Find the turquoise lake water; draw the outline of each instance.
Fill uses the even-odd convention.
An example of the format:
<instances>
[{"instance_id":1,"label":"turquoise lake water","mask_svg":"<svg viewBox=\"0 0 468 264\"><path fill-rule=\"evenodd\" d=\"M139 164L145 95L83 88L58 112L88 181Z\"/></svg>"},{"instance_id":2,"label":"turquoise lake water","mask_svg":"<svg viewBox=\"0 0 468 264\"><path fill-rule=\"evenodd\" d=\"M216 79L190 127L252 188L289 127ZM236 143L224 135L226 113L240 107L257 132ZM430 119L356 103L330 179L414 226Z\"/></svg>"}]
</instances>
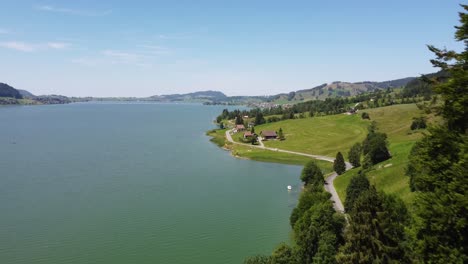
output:
<instances>
[{"instance_id":1,"label":"turquoise lake water","mask_svg":"<svg viewBox=\"0 0 468 264\"><path fill-rule=\"evenodd\" d=\"M84 103L63 105L0 107L0 263L12 264L21 263L27 264L42 263L52 264L81 263L240 263L247 256L259 253L269 254L279 242L290 240L289 215L298 197L300 167L258 162L236 159L210 142L204 132L214 127L212 121L224 107L186 104ZM288 193L286 185L293 185L294 190Z\"/></svg>"}]
</instances>

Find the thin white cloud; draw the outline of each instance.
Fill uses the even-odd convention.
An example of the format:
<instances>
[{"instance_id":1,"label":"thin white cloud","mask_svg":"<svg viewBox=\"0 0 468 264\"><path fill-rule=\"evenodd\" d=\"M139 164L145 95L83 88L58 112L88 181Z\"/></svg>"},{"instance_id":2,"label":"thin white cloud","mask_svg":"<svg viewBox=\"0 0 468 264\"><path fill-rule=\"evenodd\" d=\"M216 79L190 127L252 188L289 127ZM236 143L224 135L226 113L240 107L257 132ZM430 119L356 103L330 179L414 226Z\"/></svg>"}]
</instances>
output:
<instances>
[{"instance_id":1,"label":"thin white cloud","mask_svg":"<svg viewBox=\"0 0 468 264\"><path fill-rule=\"evenodd\" d=\"M136 53L126 52L114 50L105 50L101 53L105 56L111 58L115 60L115 62L125 62L123 63L137 62L144 58L144 56L140 54Z\"/></svg>"},{"instance_id":2,"label":"thin white cloud","mask_svg":"<svg viewBox=\"0 0 468 264\"><path fill-rule=\"evenodd\" d=\"M103 61L99 59L87 57L83 57L81 58L77 58L70 61L73 63L78 64L86 66L95 66L101 64Z\"/></svg>"},{"instance_id":3,"label":"thin white cloud","mask_svg":"<svg viewBox=\"0 0 468 264\"><path fill-rule=\"evenodd\" d=\"M169 34L171 35L164 34L160 34L155 36L155 38L162 40L178 40L189 39L191 38L191 34L183 33L179 33L177 34Z\"/></svg>"},{"instance_id":4,"label":"thin white cloud","mask_svg":"<svg viewBox=\"0 0 468 264\"><path fill-rule=\"evenodd\" d=\"M61 50L65 49L71 45L69 43L59 42L49 42L44 44L42 43L28 43L20 41L9 41L7 42L0 42L0 47L1 47L18 51L27 52L32 52L48 50Z\"/></svg>"},{"instance_id":5,"label":"thin white cloud","mask_svg":"<svg viewBox=\"0 0 468 264\"><path fill-rule=\"evenodd\" d=\"M47 47L51 48L52 49L66 49L69 45L68 43L60 42L49 42L48 44L47 42Z\"/></svg>"},{"instance_id":6,"label":"thin white cloud","mask_svg":"<svg viewBox=\"0 0 468 264\"><path fill-rule=\"evenodd\" d=\"M112 13L112 10L99 11L83 10L73 9L69 8L57 7L49 5L40 5L42 6L37 6L36 9L41 11L48 12L58 13L74 15L85 16L95 17L108 15Z\"/></svg>"},{"instance_id":7,"label":"thin white cloud","mask_svg":"<svg viewBox=\"0 0 468 264\"><path fill-rule=\"evenodd\" d=\"M152 67L154 62L153 59L156 57L152 54L143 52L139 52L125 51L108 49L100 52L100 54L96 56L90 57L82 57L71 60L72 63L78 64L86 66L97 66L117 64L131 65L135 66L144 67Z\"/></svg>"},{"instance_id":8,"label":"thin white cloud","mask_svg":"<svg viewBox=\"0 0 468 264\"><path fill-rule=\"evenodd\" d=\"M32 52L36 50L36 48L34 45L23 42L14 41L11 41L7 42L2 42L0 43L0 47L11 49L24 52Z\"/></svg>"},{"instance_id":9,"label":"thin white cloud","mask_svg":"<svg viewBox=\"0 0 468 264\"><path fill-rule=\"evenodd\" d=\"M155 55L161 55L168 54L170 53L170 49L166 47L155 45L139 45L136 47L143 48L145 53L147 53Z\"/></svg>"}]
</instances>

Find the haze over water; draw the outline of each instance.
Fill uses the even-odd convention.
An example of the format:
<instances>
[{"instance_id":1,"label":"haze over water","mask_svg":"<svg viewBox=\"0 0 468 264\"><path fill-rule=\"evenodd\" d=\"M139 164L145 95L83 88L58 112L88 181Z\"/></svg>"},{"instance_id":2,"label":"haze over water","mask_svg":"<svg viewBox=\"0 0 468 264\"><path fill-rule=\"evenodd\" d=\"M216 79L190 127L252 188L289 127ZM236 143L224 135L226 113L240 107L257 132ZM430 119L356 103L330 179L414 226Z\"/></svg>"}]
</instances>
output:
<instances>
[{"instance_id":1,"label":"haze over water","mask_svg":"<svg viewBox=\"0 0 468 264\"><path fill-rule=\"evenodd\" d=\"M187 104L87 103L64 105L0 107L0 263L240 263L246 256L261 253L269 254L278 243L289 239L289 214L297 202L300 167L266 163L235 159L209 141L204 131L213 128L212 120L224 107ZM292 184L295 191L287 193L286 186Z\"/></svg>"}]
</instances>

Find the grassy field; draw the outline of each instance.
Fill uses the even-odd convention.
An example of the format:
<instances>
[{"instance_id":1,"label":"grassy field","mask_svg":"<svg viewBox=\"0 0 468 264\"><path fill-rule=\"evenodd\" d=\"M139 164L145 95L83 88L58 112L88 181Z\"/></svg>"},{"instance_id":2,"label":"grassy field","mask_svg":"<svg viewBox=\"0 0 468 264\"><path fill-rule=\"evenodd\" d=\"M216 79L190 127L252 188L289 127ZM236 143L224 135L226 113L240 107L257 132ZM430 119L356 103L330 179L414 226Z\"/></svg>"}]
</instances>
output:
<instances>
[{"instance_id":1,"label":"grassy field","mask_svg":"<svg viewBox=\"0 0 468 264\"><path fill-rule=\"evenodd\" d=\"M362 141L365 137L367 132L367 128L370 122L362 119L357 115L350 115L341 114L337 115L299 119L288 120L256 126L254 130L258 133L263 130L271 130L278 131L281 126L287 139L283 141L266 141L264 146L296 151L306 153L324 155L334 157L338 151L346 153L354 143Z\"/></svg>"},{"instance_id":2,"label":"grassy field","mask_svg":"<svg viewBox=\"0 0 468 264\"><path fill-rule=\"evenodd\" d=\"M408 202L412 201L413 195L410 191L408 183L409 179L405 174L405 170L409 154L414 143L422 137L424 130L415 132L410 130L410 126L413 118L421 115L421 111L417 108L415 104L405 104L365 110L370 116L372 120L376 121L379 131L387 133L389 144L389 148L392 158L375 166L367 175L370 181L379 189L397 196ZM351 178L356 174L359 169L353 169L336 178L334 184L341 199L345 201L345 190Z\"/></svg>"},{"instance_id":3,"label":"grassy field","mask_svg":"<svg viewBox=\"0 0 468 264\"><path fill-rule=\"evenodd\" d=\"M262 130L273 130L278 131L281 126L285 134L286 140L282 141L266 141L265 145L269 147L330 156L334 157L339 150L346 158L350 147L357 142L362 142L367 133L367 128L371 121L377 122L378 130L387 134L392 158L375 166L367 175L370 180L378 189L398 196L408 202L412 200L413 196L409 189L408 178L405 174L405 169L407 165L408 156L414 143L421 138L425 130L417 131L411 131L410 126L413 119L422 115L422 111L414 104L405 104L362 110L358 115L338 115L288 120L256 126L255 130L258 134ZM239 157L248 158L253 160L301 165L308 161L307 157L257 149L246 146L231 145L227 147L232 150L233 154ZM346 188L352 176L356 174L359 169L353 169L338 177L335 181L335 186L340 197L344 201ZM218 138L211 140L220 145L224 145L224 130L215 132ZM326 172L332 171L332 163L319 162L322 169ZM362 120L359 114L364 111L369 114L372 121ZM232 136L237 142L242 133L238 133Z\"/></svg>"},{"instance_id":4,"label":"grassy field","mask_svg":"<svg viewBox=\"0 0 468 264\"><path fill-rule=\"evenodd\" d=\"M221 147L223 147L231 151L232 155L239 158L244 158L264 162L280 163L284 164L297 165L303 165L312 159L307 157L302 156L279 152L264 150L252 147L240 145L236 145L226 141L225 138L225 129L223 130L212 130L207 132L206 134L211 137L210 141ZM322 171L325 174L331 173L333 170L333 163L319 160L315 160Z\"/></svg>"}]
</instances>

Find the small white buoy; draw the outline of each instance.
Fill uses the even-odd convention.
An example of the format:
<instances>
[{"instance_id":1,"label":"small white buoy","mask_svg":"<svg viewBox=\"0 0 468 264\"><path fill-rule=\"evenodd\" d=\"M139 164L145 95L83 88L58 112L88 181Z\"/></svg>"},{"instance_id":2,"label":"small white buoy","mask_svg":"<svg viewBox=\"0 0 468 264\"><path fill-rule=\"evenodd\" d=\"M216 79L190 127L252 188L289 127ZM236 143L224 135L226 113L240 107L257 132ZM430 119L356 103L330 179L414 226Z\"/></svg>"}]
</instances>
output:
<instances>
[{"instance_id":1,"label":"small white buoy","mask_svg":"<svg viewBox=\"0 0 468 264\"><path fill-rule=\"evenodd\" d=\"M292 190L292 186L290 185L288 185L287 188L288 190Z\"/></svg>"}]
</instances>

